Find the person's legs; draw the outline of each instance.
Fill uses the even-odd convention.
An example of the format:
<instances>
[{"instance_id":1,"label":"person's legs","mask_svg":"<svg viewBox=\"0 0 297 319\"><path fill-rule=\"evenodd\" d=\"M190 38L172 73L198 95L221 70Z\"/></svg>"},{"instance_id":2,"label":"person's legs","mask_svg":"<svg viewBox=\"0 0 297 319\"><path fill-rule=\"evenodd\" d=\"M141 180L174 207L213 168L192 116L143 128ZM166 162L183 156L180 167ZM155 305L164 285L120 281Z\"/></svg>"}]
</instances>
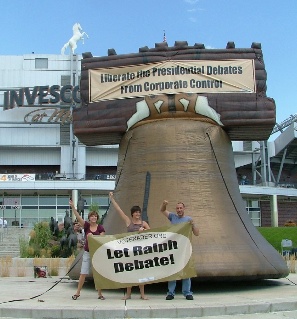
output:
<instances>
[{"instance_id":1,"label":"person's legs","mask_svg":"<svg viewBox=\"0 0 297 319\"><path fill-rule=\"evenodd\" d=\"M169 281L168 283L168 287L167 298L165 299L169 300L174 298L175 292L176 285L176 281ZM173 298L168 297L170 296L173 297Z\"/></svg>"},{"instance_id":2,"label":"person's legs","mask_svg":"<svg viewBox=\"0 0 297 319\"><path fill-rule=\"evenodd\" d=\"M98 289L98 299L105 300L105 298L102 293L102 290L100 289Z\"/></svg>"},{"instance_id":3,"label":"person's legs","mask_svg":"<svg viewBox=\"0 0 297 319\"><path fill-rule=\"evenodd\" d=\"M78 284L77 290L75 294L75 295L72 296L72 299L76 300L80 295L80 292L82 288L85 281L86 276L89 274L90 264L91 266L90 260L90 256L89 252L85 251L84 252L82 258L83 258L82 260L81 271Z\"/></svg>"},{"instance_id":4,"label":"person's legs","mask_svg":"<svg viewBox=\"0 0 297 319\"><path fill-rule=\"evenodd\" d=\"M131 295L132 287L127 287L127 290L125 296L121 299L124 300L131 299Z\"/></svg>"},{"instance_id":5,"label":"person's legs","mask_svg":"<svg viewBox=\"0 0 297 319\"><path fill-rule=\"evenodd\" d=\"M141 293L141 299L146 300L147 300L149 299L145 296L144 291L144 285L139 285L140 295Z\"/></svg>"},{"instance_id":6,"label":"person's legs","mask_svg":"<svg viewBox=\"0 0 297 319\"><path fill-rule=\"evenodd\" d=\"M80 296L80 292L82 288L85 281L86 275L87 274L80 274L78 285L77 290L74 296L71 297L74 299L74 300L78 298Z\"/></svg>"},{"instance_id":7,"label":"person's legs","mask_svg":"<svg viewBox=\"0 0 297 319\"><path fill-rule=\"evenodd\" d=\"M182 279L182 293L185 297L190 296L194 295L193 294L191 290L191 278L186 278L188 279ZM186 298L189 299L191 298Z\"/></svg>"}]
</instances>

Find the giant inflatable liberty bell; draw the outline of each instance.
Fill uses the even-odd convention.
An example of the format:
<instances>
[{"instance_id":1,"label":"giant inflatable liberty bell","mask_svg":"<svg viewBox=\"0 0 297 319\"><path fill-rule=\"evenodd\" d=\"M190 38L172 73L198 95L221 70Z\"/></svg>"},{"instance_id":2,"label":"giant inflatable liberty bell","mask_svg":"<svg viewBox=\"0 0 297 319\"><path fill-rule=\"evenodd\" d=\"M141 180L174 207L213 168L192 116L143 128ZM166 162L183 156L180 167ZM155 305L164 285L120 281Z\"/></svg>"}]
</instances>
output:
<instances>
[{"instance_id":1,"label":"giant inflatable liberty bell","mask_svg":"<svg viewBox=\"0 0 297 319\"><path fill-rule=\"evenodd\" d=\"M158 210L164 198L169 201L168 209L174 212L177 201L185 202L187 214L193 217L200 230L200 237L193 236L193 256L198 276L193 280L245 280L286 277L288 269L282 257L259 233L253 225L247 213L240 193L235 168L231 140L267 140L275 123L275 102L266 96L266 74L260 43L253 43L249 49L236 49L234 43L228 43L226 49L205 49L203 44L188 46L187 42L179 41L171 48L165 43L157 43L154 49L140 48L137 54L118 55L111 49L106 57L93 57L91 53L83 54L81 86L82 107L73 111L74 134L86 145L120 144L119 151L116 186L114 192L117 201L128 215L132 205L143 206L143 218L147 220L152 228L170 224ZM126 232L125 225L111 206L103 223L108 234Z\"/></svg>"}]
</instances>

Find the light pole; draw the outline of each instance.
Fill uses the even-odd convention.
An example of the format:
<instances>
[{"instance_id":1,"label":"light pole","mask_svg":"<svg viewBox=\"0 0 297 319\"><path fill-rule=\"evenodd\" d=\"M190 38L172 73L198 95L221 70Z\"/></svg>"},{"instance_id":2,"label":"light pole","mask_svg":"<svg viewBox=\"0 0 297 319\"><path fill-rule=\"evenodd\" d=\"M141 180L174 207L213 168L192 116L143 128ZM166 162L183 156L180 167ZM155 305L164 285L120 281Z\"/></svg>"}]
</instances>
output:
<instances>
[{"instance_id":1,"label":"light pole","mask_svg":"<svg viewBox=\"0 0 297 319\"><path fill-rule=\"evenodd\" d=\"M15 208L15 219L13 223L11 223L15 225L13 226L19 226L19 220L18 222L16 217L17 213L17 209L18 209L21 207L19 206L17 201L15 201L14 210Z\"/></svg>"},{"instance_id":2,"label":"light pole","mask_svg":"<svg viewBox=\"0 0 297 319\"><path fill-rule=\"evenodd\" d=\"M15 201L15 226L17 224L16 221L16 213L17 205L17 201Z\"/></svg>"},{"instance_id":3,"label":"light pole","mask_svg":"<svg viewBox=\"0 0 297 319\"><path fill-rule=\"evenodd\" d=\"M4 209L7 207L5 205L1 205L2 211L2 227L3 229L5 225L4 224Z\"/></svg>"}]
</instances>

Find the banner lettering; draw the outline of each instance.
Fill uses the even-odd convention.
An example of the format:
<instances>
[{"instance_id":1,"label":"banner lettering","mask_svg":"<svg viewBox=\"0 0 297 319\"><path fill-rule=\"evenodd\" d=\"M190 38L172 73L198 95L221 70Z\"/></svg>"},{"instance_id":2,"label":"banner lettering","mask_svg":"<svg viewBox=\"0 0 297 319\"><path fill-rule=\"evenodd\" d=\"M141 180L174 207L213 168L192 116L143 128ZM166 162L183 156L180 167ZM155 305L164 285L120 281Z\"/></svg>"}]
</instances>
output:
<instances>
[{"instance_id":1,"label":"banner lettering","mask_svg":"<svg viewBox=\"0 0 297 319\"><path fill-rule=\"evenodd\" d=\"M147 230L140 233L127 233L114 235L96 236L92 236L88 237L90 252L92 260L93 274L96 288L109 289L122 288L135 285L159 282L195 277L196 275L192 260L192 250L191 239L192 229L189 223L176 224L178 225L167 226L160 228Z\"/></svg>"},{"instance_id":2,"label":"banner lettering","mask_svg":"<svg viewBox=\"0 0 297 319\"><path fill-rule=\"evenodd\" d=\"M256 89L255 86L255 73L254 60L247 60L239 59L237 60L209 61L204 60L166 61L156 63L136 65L114 68L110 68L89 70L89 76L90 102L95 102L103 100L108 100L141 97L149 95L185 93L254 93Z\"/></svg>"}]
</instances>

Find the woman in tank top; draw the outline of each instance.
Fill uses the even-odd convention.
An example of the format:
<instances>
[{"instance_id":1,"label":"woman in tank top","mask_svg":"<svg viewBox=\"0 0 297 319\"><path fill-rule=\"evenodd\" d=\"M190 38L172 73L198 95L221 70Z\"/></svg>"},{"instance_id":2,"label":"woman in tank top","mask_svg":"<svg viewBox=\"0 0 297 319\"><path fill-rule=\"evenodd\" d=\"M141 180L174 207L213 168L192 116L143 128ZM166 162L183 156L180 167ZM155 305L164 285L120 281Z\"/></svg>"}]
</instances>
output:
<instances>
[{"instance_id":1,"label":"woman in tank top","mask_svg":"<svg viewBox=\"0 0 297 319\"><path fill-rule=\"evenodd\" d=\"M75 294L72 297L73 300L77 300L80 296L80 292L84 284L86 276L90 274L91 268L91 259L89 251L88 240L88 236L99 235L104 235L105 231L102 225L98 224L99 216L97 212L93 211L89 212L88 217L88 221L86 221L81 217L77 211L75 206L72 200L69 200L69 204L72 209L72 211L81 227L83 227L85 236L84 252L82 257L82 261L80 275L77 290ZM98 289L98 299L104 300L105 299L102 293L101 289Z\"/></svg>"},{"instance_id":2,"label":"woman in tank top","mask_svg":"<svg viewBox=\"0 0 297 319\"><path fill-rule=\"evenodd\" d=\"M130 211L131 211L131 218L126 215L122 210L115 200L113 196L113 192L110 192L109 195L110 200L116 210L125 223L127 228L127 232L133 232L138 231L140 232L146 229L150 229L150 228L147 222L141 220L141 208L138 206L133 206ZM131 299L131 293L132 287L127 287L127 291L125 296L122 299L124 300ZM146 300L148 300L144 293L144 285L139 285L140 292L141 296L141 299Z\"/></svg>"}]
</instances>

